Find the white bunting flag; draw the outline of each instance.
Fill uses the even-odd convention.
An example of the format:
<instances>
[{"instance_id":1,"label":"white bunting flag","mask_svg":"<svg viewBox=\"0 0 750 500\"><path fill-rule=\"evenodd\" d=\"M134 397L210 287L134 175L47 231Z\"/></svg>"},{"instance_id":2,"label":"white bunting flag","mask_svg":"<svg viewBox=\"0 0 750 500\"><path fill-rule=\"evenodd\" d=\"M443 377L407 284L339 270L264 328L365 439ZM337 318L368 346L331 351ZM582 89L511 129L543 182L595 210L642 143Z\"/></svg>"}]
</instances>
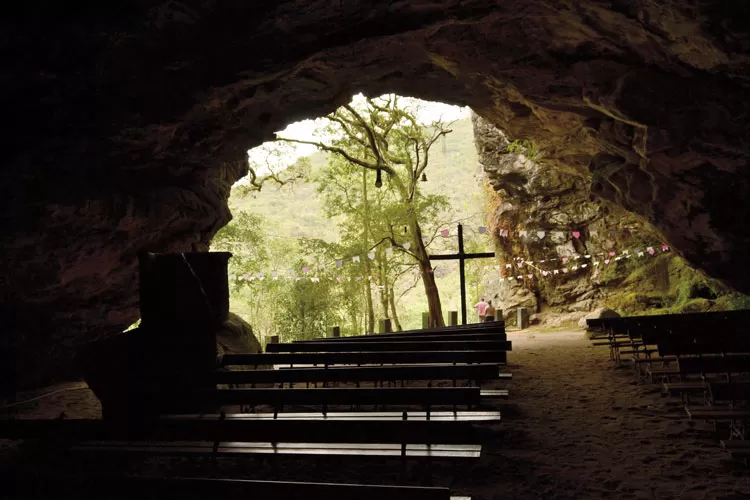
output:
<instances>
[{"instance_id":1,"label":"white bunting flag","mask_svg":"<svg viewBox=\"0 0 750 500\"><path fill-rule=\"evenodd\" d=\"M512 264L508 263L506 263L505 266L508 270L509 269L512 267Z\"/></svg>"},{"instance_id":2,"label":"white bunting flag","mask_svg":"<svg viewBox=\"0 0 750 500\"><path fill-rule=\"evenodd\" d=\"M355 262L360 262L360 257L358 256L354 256L353 258L352 256L352 261Z\"/></svg>"},{"instance_id":3,"label":"white bunting flag","mask_svg":"<svg viewBox=\"0 0 750 500\"><path fill-rule=\"evenodd\" d=\"M409 242L407 242L403 244L403 248L407 250L409 250L411 247L411 243Z\"/></svg>"},{"instance_id":4,"label":"white bunting flag","mask_svg":"<svg viewBox=\"0 0 750 500\"><path fill-rule=\"evenodd\" d=\"M523 230L519 231L519 236L521 237L525 237L527 236L527 232L526 230Z\"/></svg>"},{"instance_id":5,"label":"white bunting flag","mask_svg":"<svg viewBox=\"0 0 750 500\"><path fill-rule=\"evenodd\" d=\"M375 258L375 252L373 251L368 253L368 258L369 256L370 260L374 260Z\"/></svg>"},{"instance_id":6,"label":"white bunting flag","mask_svg":"<svg viewBox=\"0 0 750 500\"><path fill-rule=\"evenodd\" d=\"M553 270L553 274L555 275L559 274L559 270Z\"/></svg>"},{"instance_id":7,"label":"white bunting flag","mask_svg":"<svg viewBox=\"0 0 750 500\"><path fill-rule=\"evenodd\" d=\"M540 239L544 238L545 234L546 234L545 231L539 231L536 233L538 238Z\"/></svg>"}]
</instances>

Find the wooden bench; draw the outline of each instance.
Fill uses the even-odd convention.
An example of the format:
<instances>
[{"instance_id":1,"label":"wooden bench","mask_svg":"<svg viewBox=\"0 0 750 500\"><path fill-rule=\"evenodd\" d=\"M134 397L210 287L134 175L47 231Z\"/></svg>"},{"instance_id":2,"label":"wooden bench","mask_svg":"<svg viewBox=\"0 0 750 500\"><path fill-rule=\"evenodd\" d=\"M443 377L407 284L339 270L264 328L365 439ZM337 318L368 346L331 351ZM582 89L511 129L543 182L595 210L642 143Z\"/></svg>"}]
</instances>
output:
<instances>
[{"instance_id":1,"label":"wooden bench","mask_svg":"<svg viewBox=\"0 0 750 500\"><path fill-rule=\"evenodd\" d=\"M8 420L0 423L0 436L5 439L18 440L41 439L51 442L109 441L128 442L142 441L153 442L255 442L260 439L273 443L354 443L380 444L387 443L410 444L478 444L477 430L471 421L457 421L425 419L408 420L403 413L401 420L394 420L266 419L227 418L221 415L216 418L185 418L163 417L146 421L115 424L102 420L82 419L67 419L45 420L31 419Z\"/></svg>"},{"instance_id":2,"label":"wooden bench","mask_svg":"<svg viewBox=\"0 0 750 500\"><path fill-rule=\"evenodd\" d=\"M721 440L720 444L723 449L730 452L733 458L744 460L747 464L750 460L750 440L731 439L729 440Z\"/></svg>"},{"instance_id":3,"label":"wooden bench","mask_svg":"<svg viewBox=\"0 0 750 500\"><path fill-rule=\"evenodd\" d=\"M459 380L480 381L512 378L510 373L500 373L498 364L474 364L470 365L423 365L409 366L397 365L385 366L345 367L339 366L319 368L294 368L271 370L223 371L212 373L210 383L237 385L241 384L286 383L299 383L364 382L418 380Z\"/></svg>"},{"instance_id":4,"label":"wooden bench","mask_svg":"<svg viewBox=\"0 0 750 500\"><path fill-rule=\"evenodd\" d=\"M252 480L206 478L124 477L93 477L89 475L77 477L55 477L36 475L32 476L11 476L1 478L4 492L14 499L23 500L56 499L105 500L168 500L172 499L191 500L219 499L224 500L247 500L253 498L299 499L358 500L470 500L470 497L451 496L448 488L436 487L401 486Z\"/></svg>"},{"instance_id":5,"label":"wooden bench","mask_svg":"<svg viewBox=\"0 0 750 500\"><path fill-rule=\"evenodd\" d=\"M446 334L417 334L408 336L401 334L384 334L368 336L360 336L303 340L293 341L293 344L303 344L332 343L336 342L347 343L380 342L407 342L430 341L507 341L507 333L497 333L465 333L445 335Z\"/></svg>"},{"instance_id":6,"label":"wooden bench","mask_svg":"<svg viewBox=\"0 0 750 500\"><path fill-rule=\"evenodd\" d=\"M268 365L341 365L414 364L463 363L488 363L505 364L508 352L504 351L410 351L356 352L298 353L248 354L224 354L219 361L220 366L245 365L257 366Z\"/></svg>"},{"instance_id":7,"label":"wooden bench","mask_svg":"<svg viewBox=\"0 0 750 500\"><path fill-rule=\"evenodd\" d=\"M263 405L269 405L280 411L289 406L322 406L325 410L331 406L416 406L424 408L466 406L470 408L479 405L482 400L481 390L477 387L397 387L380 388L277 388L198 390L187 392L173 391L169 393L144 394L143 400L161 413L194 413L196 408L219 408L227 406L253 407Z\"/></svg>"},{"instance_id":8,"label":"wooden bench","mask_svg":"<svg viewBox=\"0 0 750 500\"><path fill-rule=\"evenodd\" d=\"M178 456L205 456L209 457L267 455L275 456L292 455L319 455L419 459L423 458L456 460L477 459L481 453L477 431L470 421L425 420L341 420L227 419L222 416L217 419L185 419L163 418L124 425L115 425L99 420L27 420L5 421L0 426L0 434L3 438L43 440L49 449L71 452L105 453Z\"/></svg>"},{"instance_id":9,"label":"wooden bench","mask_svg":"<svg viewBox=\"0 0 750 500\"><path fill-rule=\"evenodd\" d=\"M399 351L403 352L448 351L508 351L512 349L512 343L508 341L447 341L441 340L419 341L402 341L347 342L321 342L309 343L267 344L266 349L268 353L309 353L316 352L320 353L337 352L380 352Z\"/></svg>"},{"instance_id":10,"label":"wooden bench","mask_svg":"<svg viewBox=\"0 0 750 500\"><path fill-rule=\"evenodd\" d=\"M216 420L222 418L229 420L233 419L244 420L288 420L292 421L301 420L328 420L332 421L343 420L371 421L388 420L423 420L465 422L500 422L502 413L498 411L409 411L399 412L395 411L377 412L362 412L319 412L257 413L222 414L168 415L164 418L182 419Z\"/></svg>"}]
</instances>

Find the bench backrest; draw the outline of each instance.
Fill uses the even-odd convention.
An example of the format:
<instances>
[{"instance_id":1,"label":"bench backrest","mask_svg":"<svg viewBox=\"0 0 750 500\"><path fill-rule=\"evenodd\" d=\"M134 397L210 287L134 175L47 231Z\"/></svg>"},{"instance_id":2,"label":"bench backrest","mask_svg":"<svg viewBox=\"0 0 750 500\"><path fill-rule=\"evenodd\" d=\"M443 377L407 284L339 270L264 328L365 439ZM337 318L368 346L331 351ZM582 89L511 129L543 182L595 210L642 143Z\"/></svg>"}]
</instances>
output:
<instances>
[{"instance_id":1,"label":"bench backrest","mask_svg":"<svg viewBox=\"0 0 750 500\"><path fill-rule=\"evenodd\" d=\"M499 375L499 369L497 364L473 364L469 365L437 365L362 367L295 368L276 370L223 371L212 373L211 380L215 384L294 383L335 382L391 381L404 380L488 380L497 379Z\"/></svg>"},{"instance_id":2,"label":"bench backrest","mask_svg":"<svg viewBox=\"0 0 750 500\"><path fill-rule=\"evenodd\" d=\"M393 342L388 341L355 343L331 342L280 344L267 344L266 349L270 353L347 352L417 351L493 351L510 350L512 345L509 341L458 341L430 340L429 341Z\"/></svg>"},{"instance_id":3,"label":"bench backrest","mask_svg":"<svg viewBox=\"0 0 750 500\"><path fill-rule=\"evenodd\" d=\"M9 420L0 423L0 436L7 439L44 440L50 442L67 441L161 441L258 442L358 443L450 444L469 444L478 442L478 432L471 422L432 421L428 420L341 420L337 421L319 420L296 420L185 419L161 418L144 422L140 425L113 425L101 420Z\"/></svg>"},{"instance_id":4,"label":"bench backrest","mask_svg":"<svg viewBox=\"0 0 750 500\"><path fill-rule=\"evenodd\" d=\"M507 351L501 351L388 351L386 352L338 352L316 353L284 353L262 354L226 354L222 356L220 362L222 366L241 365L291 365L295 364L312 365L354 365L377 364L424 364L447 363L505 363L507 358Z\"/></svg>"}]
</instances>

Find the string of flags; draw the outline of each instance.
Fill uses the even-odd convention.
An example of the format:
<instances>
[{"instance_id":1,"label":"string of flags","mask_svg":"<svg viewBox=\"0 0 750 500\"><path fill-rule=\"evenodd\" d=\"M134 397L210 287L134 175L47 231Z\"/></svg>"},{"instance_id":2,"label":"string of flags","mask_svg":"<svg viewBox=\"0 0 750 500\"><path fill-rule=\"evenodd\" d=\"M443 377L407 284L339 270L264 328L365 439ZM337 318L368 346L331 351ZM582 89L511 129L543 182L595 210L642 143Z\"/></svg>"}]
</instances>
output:
<instances>
[{"instance_id":1,"label":"string of flags","mask_svg":"<svg viewBox=\"0 0 750 500\"><path fill-rule=\"evenodd\" d=\"M579 229L568 232L562 231L530 230L526 229L514 231L511 234L508 229L500 229L497 234L503 238L509 238L512 234L516 234L522 238L533 238L542 239L549 235L553 235L563 239L568 233L575 239L580 239L582 233ZM361 263L365 255L355 255L350 257L335 259L334 264L336 268L343 268L344 264L350 260L353 263ZM303 275L307 275L316 268L315 266L305 265L300 268ZM444 239L454 235L450 229L444 229L438 232ZM480 234L490 234L489 229L485 226L479 226L475 231ZM408 252L412 246L410 242L405 242L399 247ZM370 250L365 256L371 260L376 259L376 254L374 250ZM393 253L393 247L386 247L385 253L389 258ZM254 279L264 279L265 274L262 273L254 275ZM594 236L598 235L597 231L589 231L589 235ZM325 268L325 264L319 264L317 268L321 270ZM464 229L473 230L472 226L464 225ZM615 235L617 231L611 230L607 232L611 235ZM555 259L548 259L549 262ZM546 262L542 259L541 263Z\"/></svg>"},{"instance_id":2,"label":"string of flags","mask_svg":"<svg viewBox=\"0 0 750 500\"><path fill-rule=\"evenodd\" d=\"M499 272L499 277L490 279L489 283L540 278L550 278L587 269L593 269L619 262L624 259L639 258L657 255L671 250L667 243L635 249L625 249L620 251L610 250L606 252L547 258L534 261L520 257L498 264L482 266L482 271L494 270ZM344 281L381 279L381 274L365 276L334 276L329 273L325 274L317 271L325 271L330 268L323 263L316 265L306 265L301 268L302 276L298 275L294 269L287 269L285 273L276 270L268 272L246 273L239 275L229 275L230 279L241 281L288 280L298 281L307 280L312 282L329 281ZM432 270L438 278L443 277L451 272L445 266ZM336 259L336 268L342 268L344 259ZM360 256L353 256L352 262L360 262ZM373 251L367 255L371 260L376 257ZM414 268L410 274L416 276L419 272ZM398 277L402 273L392 273L392 277ZM392 248L387 248L386 253L392 252Z\"/></svg>"}]
</instances>

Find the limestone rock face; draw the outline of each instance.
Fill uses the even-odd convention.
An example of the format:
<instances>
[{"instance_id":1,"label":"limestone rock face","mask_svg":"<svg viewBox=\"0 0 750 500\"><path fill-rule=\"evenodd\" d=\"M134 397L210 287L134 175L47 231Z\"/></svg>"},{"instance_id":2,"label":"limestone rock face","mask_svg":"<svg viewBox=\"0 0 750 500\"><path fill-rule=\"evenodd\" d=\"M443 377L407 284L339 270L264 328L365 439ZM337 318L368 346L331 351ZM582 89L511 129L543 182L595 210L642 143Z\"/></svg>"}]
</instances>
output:
<instances>
[{"instance_id":1,"label":"limestone rock face","mask_svg":"<svg viewBox=\"0 0 750 500\"><path fill-rule=\"evenodd\" d=\"M230 215L225 205L230 185L244 174L244 152L290 122L332 111L358 91L376 94L388 91L471 106L481 117L503 130L510 139L529 139L558 170L592 177L592 192L648 219L687 260L741 290L750 291L748 244L748 99L750 3L744 2L519 0L515 1L443 0L413 2L313 1L161 1L73 6L35 1L18 5L29 14L0 19L4 65L0 84L5 122L0 189L0 212L3 224L0 293L4 327L1 365L12 360L26 374L60 373L69 366L70 352L84 341L117 333L136 319L136 252L201 250Z\"/></svg>"},{"instance_id":2,"label":"limestone rock face","mask_svg":"<svg viewBox=\"0 0 750 500\"><path fill-rule=\"evenodd\" d=\"M502 265L500 273L503 277L516 279L492 283L484 295L493 296L510 315L515 307L529 307L535 312L553 306L560 312L588 312L617 290L609 289L598 279L610 262L606 255L611 251L634 250L634 245L645 243L658 246L659 237L646 221L618 206L590 195L591 176L562 171L529 158L523 154L509 152L510 143L503 132L482 118L475 115L473 121L479 160L496 195L494 212L490 214L491 226L496 236L502 228L509 231L509 237L495 237L496 254ZM572 235L573 230L580 232L578 239ZM527 278L529 272L534 278Z\"/></svg>"}]
</instances>

